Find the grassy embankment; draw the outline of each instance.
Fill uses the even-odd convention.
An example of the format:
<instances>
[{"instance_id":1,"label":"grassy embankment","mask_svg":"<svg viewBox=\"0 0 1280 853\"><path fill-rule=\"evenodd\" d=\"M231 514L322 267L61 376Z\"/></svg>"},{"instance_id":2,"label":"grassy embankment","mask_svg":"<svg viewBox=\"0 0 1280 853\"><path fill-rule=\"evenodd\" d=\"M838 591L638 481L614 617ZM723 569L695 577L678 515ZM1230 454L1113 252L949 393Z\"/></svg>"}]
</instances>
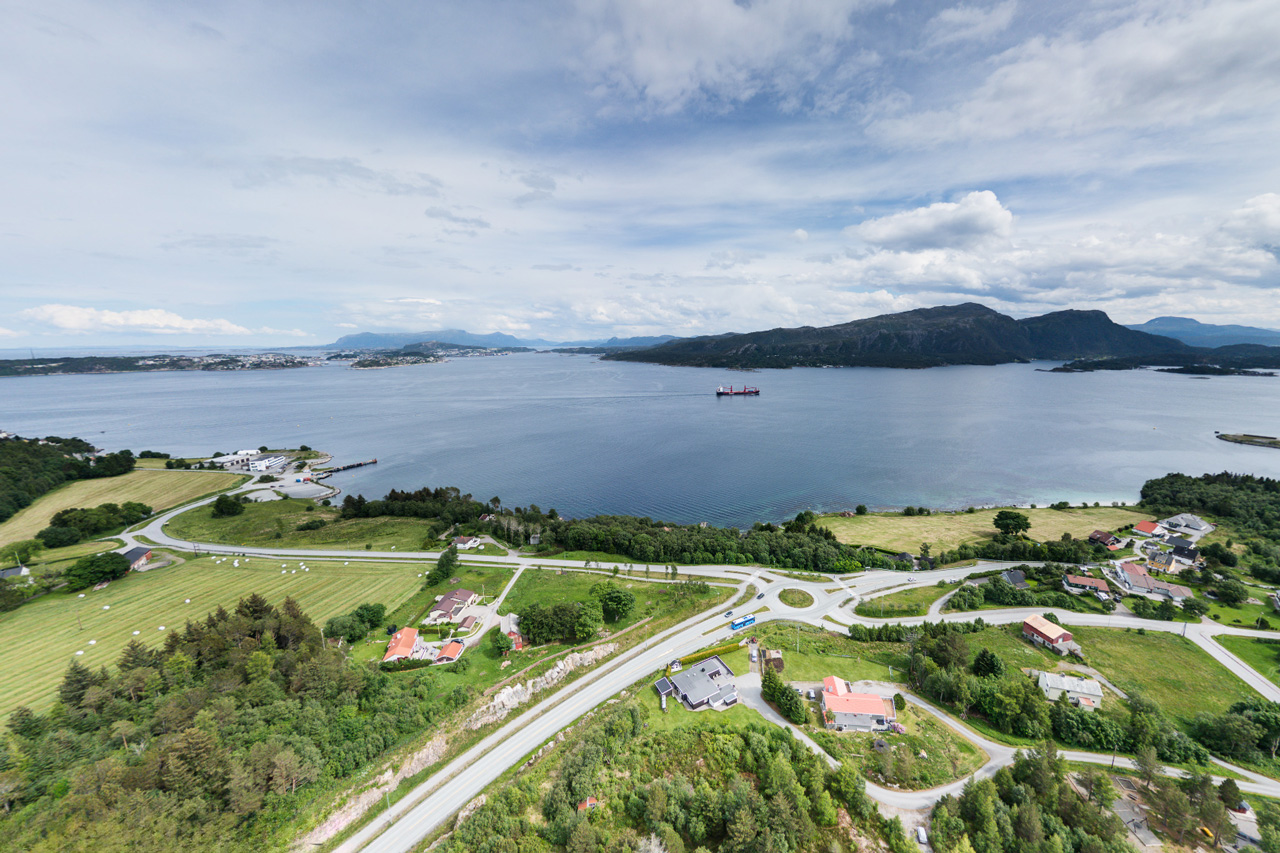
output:
<instances>
[{"instance_id":1,"label":"grassy embankment","mask_svg":"<svg viewBox=\"0 0 1280 853\"><path fill-rule=\"evenodd\" d=\"M95 507L108 502L120 504L133 501L148 505L158 512L234 487L248 479L243 475L221 472L136 470L124 475L72 482L44 495L0 525L0 544L31 538L48 525L53 515L64 509Z\"/></svg>"},{"instance_id":2,"label":"grassy embankment","mask_svg":"<svg viewBox=\"0 0 1280 853\"><path fill-rule=\"evenodd\" d=\"M1257 672L1274 683L1280 686L1280 644L1261 642L1255 638L1220 635L1213 639L1237 656Z\"/></svg>"},{"instance_id":3,"label":"grassy embankment","mask_svg":"<svg viewBox=\"0 0 1280 853\"><path fill-rule=\"evenodd\" d=\"M943 596L955 590L957 586L950 584L942 587L932 585L906 589L867 599L859 602L854 611L859 615L875 618L893 618L925 615L931 605Z\"/></svg>"},{"instance_id":4,"label":"grassy embankment","mask_svg":"<svg viewBox=\"0 0 1280 853\"><path fill-rule=\"evenodd\" d=\"M211 506L198 507L177 516L165 526L169 535L191 541L265 547L346 550L387 550L422 551L429 527L427 520L389 517L342 519L338 509L321 505L312 500L290 499L245 505L244 514L227 518L213 519ZM327 523L319 529L302 531L296 529L300 524L321 519ZM438 550L444 544L432 542L427 550Z\"/></svg>"},{"instance_id":5,"label":"grassy embankment","mask_svg":"<svg viewBox=\"0 0 1280 853\"><path fill-rule=\"evenodd\" d=\"M921 542L928 542L934 552L952 549L962 544L976 544L992 538L996 532L992 523L998 509L985 509L972 512L938 512L925 516L905 516L899 513L872 513L862 516L847 517L832 515L820 517L818 523L832 530L840 541L849 544L867 545L892 551L918 552ZM1115 530L1150 517L1139 509L1120 507L1078 507L1065 510L1014 508L1030 519L1032 525L1026 536L1038 541L1058 540L1066 532L1077 538L1085 538L1096 529Z\"/></svg>"},{"instance_id":6,"label":"grassy embankment","mask_svg":"<svg viewBox=\"0 0 1280 853\"><path fill-rule=\"evenodd\" d=\"M365 601L385 603L393 610L411 596L421 582L415 575L422 569L409 564L305 561L310 571L298 570L298 561L288 561L290 574L281 574L281 561L255 557L235 569L231 560L218 564L213 557L200 557L179 565L131 574L100 591L85 591L83 600L74 593L51 593L0 617L0 647L6 650L0 661L0 716L4 716L22 704L41 711L51 704L68 661L77 660L90 668L113 667L121 649L137 630L142 641L158 647L168 631L180 630L186 621L200 619L220 605L230 610L239 599L257 591L276 605L291 595L318 624Z\"/></svg>"}]
</instances>

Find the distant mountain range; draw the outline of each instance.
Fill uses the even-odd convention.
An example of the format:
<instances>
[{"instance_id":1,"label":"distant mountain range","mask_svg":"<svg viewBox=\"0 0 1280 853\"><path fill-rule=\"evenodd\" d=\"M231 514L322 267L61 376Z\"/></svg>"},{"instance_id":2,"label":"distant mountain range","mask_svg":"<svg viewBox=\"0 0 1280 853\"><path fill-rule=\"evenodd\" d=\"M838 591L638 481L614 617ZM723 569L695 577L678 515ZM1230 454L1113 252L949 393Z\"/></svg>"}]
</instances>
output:
<instances>
[{"instance_id":1,"label":"distant mountain range","mask_svg":"<svg viewBox=\"0 0 1280 853\"><path fill-rule=\"evenodd\" d=\"M529 347L540 348L563 347L588 347L633 348L654 346L678 339L670 335L647 337L617 338L561 342L554 342L541 339L522 339L502 333L474 334L463 330L453 329L416 332L365 332L343 336L327 347L342 349L373 349L382 350L399 348L412 344L430 341L463 346L500 347Z\"/></svg>"},{"instance_id":2,"label":"distant mountain range","mask_svg":"<svg viewBox=\"0 0 1280 853\"><path fill-rule=\"evenodd\" d=\"M1280 331L1250 326L1205 324L1190 318L1164 316L1155 318L1140 325L1127 325L1129 329L1173 338L1193 346L1206 347L1217 347L1241 344L1259 344L1269 346L1280 346Z\"/></svg>"},{"instance_id":3,"label":"distant mountain range","mask_svg":"<svg viewBox=\"0 0 1280 853\"><path fill-rule=\"evenodd\" d=\"M1179 340L1129 329L1113 322L1104 312L1069 310L1018 320L974 302L885 315L822 328L806 327L675 340L655 347L606 355L607 359L676 365L733 368L812 366L863 366L920 368L953 364L982 364L1106 357L1127 357L1194 352Z\"/></svg>"}]
</instances>

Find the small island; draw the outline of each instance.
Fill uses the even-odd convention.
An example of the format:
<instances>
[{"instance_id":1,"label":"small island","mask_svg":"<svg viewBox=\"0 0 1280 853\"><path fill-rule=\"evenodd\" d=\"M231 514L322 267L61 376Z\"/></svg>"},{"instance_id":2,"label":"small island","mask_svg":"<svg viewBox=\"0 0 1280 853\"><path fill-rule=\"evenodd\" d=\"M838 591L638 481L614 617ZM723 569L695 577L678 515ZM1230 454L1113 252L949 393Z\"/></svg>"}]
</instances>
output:
<instances>
[{"instance_id":1,"label":"small island","mask_svg":"<svg viewBox=\"0 0 1280 853\"><path fill-rule=\"evenodd\" d=\"M1280 437L1264 436L1248 434L1228 434L1218 433L1216 438L1233 443L1280 449Z\"/></svg>"}]
</instances>

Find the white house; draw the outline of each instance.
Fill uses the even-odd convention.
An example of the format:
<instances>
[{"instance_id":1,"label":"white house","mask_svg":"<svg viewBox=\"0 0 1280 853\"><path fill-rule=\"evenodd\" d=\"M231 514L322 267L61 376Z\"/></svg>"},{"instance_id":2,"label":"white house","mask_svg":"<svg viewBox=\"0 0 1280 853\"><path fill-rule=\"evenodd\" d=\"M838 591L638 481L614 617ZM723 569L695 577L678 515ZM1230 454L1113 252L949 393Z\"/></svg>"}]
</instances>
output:
<instances>
[{"instance_id":1,"label":"white house","mask_svg":"<svg viewBox=\"0 0 1280 853\"><path fill-rule=\"evenodd\" d=\"M1092 679L1041 671L1038 675L1037 684L1050 702L1056 701L1064 693L1070 702L1086 710L1093 710L1100 706L1103 696L1103 692L1100 683Z\"/></svg>"},{"instance_id":2,"label":"white house","mask_svg":"<svg viewBox=\"0 0 1280 853\"><path fill-rule=\"evenodd\" d=\"M821 699L825 727L842 731L848 729L867 731L888 729L897 719L892 700L873 694L853 693L847 682L834 676L824 678Z\"/></svg>"}]
</instances>

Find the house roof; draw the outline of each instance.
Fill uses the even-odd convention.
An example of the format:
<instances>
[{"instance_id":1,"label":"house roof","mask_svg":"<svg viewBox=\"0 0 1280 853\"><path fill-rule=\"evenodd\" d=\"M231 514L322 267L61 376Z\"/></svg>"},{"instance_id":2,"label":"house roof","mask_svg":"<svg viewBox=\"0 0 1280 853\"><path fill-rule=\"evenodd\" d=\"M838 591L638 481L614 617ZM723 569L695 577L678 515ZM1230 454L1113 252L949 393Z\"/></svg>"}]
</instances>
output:
<instances>
[{"instance_id":1,"label":"house roof","mask_svg":"<svg viewBox=\"0 0 1280 853\"><path fill-rule=\"evenodd\" d=\"M889 717L893 716L886 708L887 699L874 694L852 693L837 694L824 691L822 698L824 707L830 712L863 715L869 715Z\"/></svg>"},{"instance_id":2,"label":"house roof","mask_svg":"<svg viewBox=\"0 0 1280 853\"><path fill-rule=\"evenodd\" d=\"M458 588L446 594L431 608L432 612L442 612L451 616L459 609L467 604L476 594L469 590Z\"/></svg>"},{"instance_id":3,"label":"house roof","mask_svg":"<svg viewBox=\"0 0 1280 853\"><path fill-rule=\"evenodd\" d=\"M733 673L717 654L704 660L690 665L681 671L670 676L670 680L692 706L710 699L720 692L721 685L717 680L723 676L733 677Z\"/></svg>"},{"instance_id":4,"label":"house roof","mask_svg":"<svg viewBox=\"0 0 1280 853\"><path fill-rule=\"evenodd\" d=\"M1024 627L1030 627L1049 638L1052 641L1056 641L1064 635L1070 633L1064 627L1055 624L1046 619L1042 616L1033 614L1024 620Z\"/></svg>"},{"instance_id":5,"label":"house roof","mask_svg":"<svg viewBox=\"0 0 1280 853\"><path fill-rule=\"evenodd\" d=\"M151 548L139 546L124 552L124 556L132 563L150 554L151 552Z\"/></svg>"},{"instance_id":6,"label":"house roof","mask_svg":"<svg viewBox=\"0 0 1280 853\"><path fill-rule=\"evenodd\" d=\"M414 650L418 634L416 628L403 628L393 636L389 643L383 660L387 661L395 657L407 657Z\"/></svg>"},{"instance_id":7,"label":"house roof","mask_svg":"<svg viewBox=\"0 0 1280 853\"><path fill-rule=\"evenodd\" d=\"M455 640L447 643L441 650L436 659L444 657L453 658L455 659L460 656L464 648L461 642Z\"/></svg>"},{"instance_id":8,"label":"house roof","mask_svg":"<svg viewBox=\"0 0 1280 853\"><path fill-rule=\"evenodd\" d=\"M1163 526L1170 527L1179 527L1199 531L1207 531L1213 526L1193 514L1183 513L1171 517L1160 522Z\"/></svg>"},{"instance_id":9,"label":"house roof","mask_svg":"<svg viewBox=\"0 0 1280 853\"><path fill-rule=\"evenodd\" d=\"M1175 584L1171 584L1161 581L1155 581L1154 583L1157 590L1165 592L1175 598L1189 598L1194 597L1193 591L1185 586Z\"/></svg>"},{"instance_id":10,"label":"house roof","mask_svg":"<svg viewBox=\"0 0 1280 853\"><path fill-rule=\"evenodd\" d=\"M1155 589L1155 582L1146 570L1141 566L1130 562L1126 562L1121 564L1121 569L1129 585L1138 588L1149 591Z\"/></svg>"},{"instance_id":11,"label":"house roof","mask_svg":"<svg viewBox=\"0 0 1280 853\"><path fill-rule=\"evenodd\" d=\"M823 682L823 692L835 695L844 695L850 692L848 686L847 682L834 676L827 676Z\"/></svg>"},{"instance_id":12,"label":"house roof","mask_svg":"<svg viewBox=\"0 0 1280 853\"><path fill-rule=\"evenodd\" d=\"M1086 679L1059 673L1045 672L1039 673L1038 684L1042 690L1049 689L1062 690L1101 698L1103 694L1100 683L1092 679Z\"/></svg>"},{"instance_id":13,"label":"house roof","mask_svg":"<svg viewBox=\"0 0 1280 853\"><path fill-rule=\"evenodd\" d=\"M1029 588L1025 578L1025 573L1021 570L1011 569L1002 572L1001 578L1016 588L1021 589Z\"/></svg>"},{"instance_id":14,"label":"house roof","mask_svg":"<svg viewBox=\"0 0 1280 853\"><path fill-rule=\"evenodd\" d=\"M1159 525L1152 521L1143 521L1134 525L1134 530L1144 533L1153 534L1159 531Z\"/></svg>"},{"instance_id":15,"label":"house roof","mask_svg":"<svg viewBox=\"0 0 1280 853\"><path fill-rule=\"evenodd\" d=\"M674 686L668 678L662 677L653 684L659 694L665 696L670 694L673 690Z\"/></svg>"},{"instance_id":16,"label":"house roof","mask_svg":"<svg viewBox=\"0 0 1280 853\"><path fill-rule=\"evenodd\" d=\"M477 622L476 617L472 616L468 616L463 619L460 624L460 628L465 630L470 628Z\"/></svg>"},{"instance_id":17,"label":"house roof","mask_svg":"<svg viewBox=\"0 0 1280 853\"><path fill-rule=\"evenodd\" d=\"M465 536L461 536L459 537L455 537L452 541L456 544L468 544L472 542L472 541L476 541L477 537Z\"/></svg>"},{"instance_id":18,"label":"house roof","mask_svg":"<svg viewBox=\"0 0 1280 853\"><path fill-rule=\"evenodd\" d=\"M1073 575L1066 575L1065 580L1067 584L1072 586L1092 588L1102 592L1109 592L1109 588L1104 580L1088 577Z\"/></svg>"}]
</instances>

